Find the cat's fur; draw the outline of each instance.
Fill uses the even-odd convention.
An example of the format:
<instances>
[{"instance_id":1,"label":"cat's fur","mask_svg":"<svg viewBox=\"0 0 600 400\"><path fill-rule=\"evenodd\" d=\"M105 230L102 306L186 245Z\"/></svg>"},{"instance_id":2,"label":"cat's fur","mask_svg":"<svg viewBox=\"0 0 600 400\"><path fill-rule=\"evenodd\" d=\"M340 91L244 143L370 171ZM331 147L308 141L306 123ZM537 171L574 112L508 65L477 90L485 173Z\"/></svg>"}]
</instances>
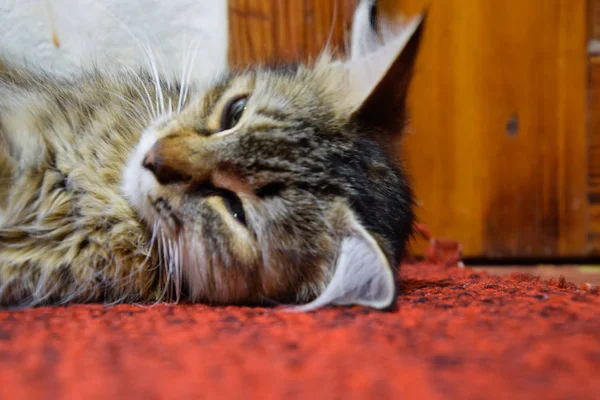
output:
<instances>
[{"instance_id":1,"label":"cat's fur","mask_svg":"<svg viewBox=\"0 0 600 400\"><path fill-rule=\"evenodd\" d=\"M314 65L285 69L256 68L227 74L207 88L166 81L151 73L92 74L74 82L47 79L8 67L0 72L0 305L33 305L68 302L144 302L178 298L219 304L280 302L306 304L301 310L328 304L361 304L385 309L395 298L394 272L411 232L413 220L411 189L388 147L404 121L404 101L422 30L421 19L412 20L400 34L373 54L356 41L372 44L380 40L368 22L373 1L362 1L355 16L352 57L343 63L324 55ZM248 103L237 126L223 131L219 126L231 100L248 94ZM244 219L231 210L230 196L242 203Z\"/></svg>"}]
</instances>

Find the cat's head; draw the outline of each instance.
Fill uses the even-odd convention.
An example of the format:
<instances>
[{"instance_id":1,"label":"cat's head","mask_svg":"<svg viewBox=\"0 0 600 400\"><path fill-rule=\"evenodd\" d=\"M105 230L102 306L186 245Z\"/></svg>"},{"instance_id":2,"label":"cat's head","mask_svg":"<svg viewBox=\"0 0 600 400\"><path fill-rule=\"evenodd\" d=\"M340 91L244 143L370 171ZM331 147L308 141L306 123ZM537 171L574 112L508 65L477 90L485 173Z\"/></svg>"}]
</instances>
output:
<instances>
[{"instance_id":1,"label":"cat's head","mask_svg":"<svg viewBox=\"0 0 600 400\"><path fill-rule=\"evenodd\" d=\"M124 191L134 207L154 233L173 277L189 300L216 303L252 303L269 301L306 304L304 310L328 304L359 304L380 308L388 307L395 298L395 269L403 253L413 225L412 192L389 147L405 122L405 99L422 30L420 17L406 24L400 34L382 46L371 24L371 1L363 1L357 10L353 27L351 57L337 62L324 54L314 65L282 69L260 68L229 74L209 89L195 92L181 112L162 120L146 130L125 171Z\"/></svg>"}]
</instances>

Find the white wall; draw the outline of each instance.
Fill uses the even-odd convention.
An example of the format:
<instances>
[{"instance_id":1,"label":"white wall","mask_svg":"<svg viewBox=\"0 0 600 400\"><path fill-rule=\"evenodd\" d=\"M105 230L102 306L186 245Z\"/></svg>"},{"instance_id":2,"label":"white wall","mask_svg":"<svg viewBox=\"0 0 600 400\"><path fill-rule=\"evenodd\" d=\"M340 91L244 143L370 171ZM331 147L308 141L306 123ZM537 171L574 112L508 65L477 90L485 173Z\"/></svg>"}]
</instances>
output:
<instances>
[{"instance_id":1,"label":"white wall","mask_svg":"<svg viewBox=\"0 0 600 400\"><path fill-rule=\"evenodd\" d=\"M159 59L158 66L160 70L181 75L183 61L190 56L191 45L199 45L192 75L198 78L209 76L227 66L227 0L0 0L0 59L25 64L29 67L64 76L80 73L83 69L96 65L102 68L118 68L124 65L135 67L147 62L141 43L148 43Z\"/></svg>"}]
</instances>

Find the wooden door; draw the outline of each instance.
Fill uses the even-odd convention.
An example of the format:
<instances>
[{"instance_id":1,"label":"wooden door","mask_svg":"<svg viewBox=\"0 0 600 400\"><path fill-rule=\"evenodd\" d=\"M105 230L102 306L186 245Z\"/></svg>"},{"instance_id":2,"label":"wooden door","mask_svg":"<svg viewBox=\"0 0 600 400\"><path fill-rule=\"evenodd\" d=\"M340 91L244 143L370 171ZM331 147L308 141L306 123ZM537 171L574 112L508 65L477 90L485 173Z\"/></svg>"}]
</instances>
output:
<instances>
[{"instance_id":1,"label":"wooden door","mask_svg":"<svg viewBox=\"0 0 600 400\"><path fill-rule=\"evenodd\" d=\"M459 240L467 257L530 257L587 256L594 250L600 230L600 222L596 228L590 215L595 212L595 191L588 191L588 163L594 169L595 159L588 155L588 91L587 20L591 11L585 0L471 0L380 0L381 13L393 19L401 13L411 14L429 8L427 26L410 96L412 126L402 150L416 189L419 217L435 234ZM231 59L233 64L252 62L279 62L314 57L330 36L333 45L342 46L356 1L230 0Z\"/></svg>"}]
</instances>

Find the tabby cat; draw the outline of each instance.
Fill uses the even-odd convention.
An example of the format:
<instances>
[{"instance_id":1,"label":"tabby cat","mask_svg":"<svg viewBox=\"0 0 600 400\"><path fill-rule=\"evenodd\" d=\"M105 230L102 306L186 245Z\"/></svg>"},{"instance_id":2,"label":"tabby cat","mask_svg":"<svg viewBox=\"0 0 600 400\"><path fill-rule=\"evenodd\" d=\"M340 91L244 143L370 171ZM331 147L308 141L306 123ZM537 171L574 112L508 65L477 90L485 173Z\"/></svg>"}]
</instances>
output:
<instances>
[{"instance_id":1,"label":"tabby cat","mask_svg":"<svg viewBox=\"0 0 600 400\"><path fill-rule=\"evenodd\" d=\"M354 16L350 57L336 61L326 52L311 65L274 69L259 67L225 73L214 83L171 81L154 72L93 73L75 80L60 80L5 66L0 73L0 306L32 306L73 302L126 302L187 301L214 304L292 304L301 311L332 304L358 304L383 309L395 301L395 272L413 226L413 194L389 146L405 122L405 99L423 28L421 16L408 22L393 37L375 28L373 0L361 1Z\"/></svg>"}]
</instances>

